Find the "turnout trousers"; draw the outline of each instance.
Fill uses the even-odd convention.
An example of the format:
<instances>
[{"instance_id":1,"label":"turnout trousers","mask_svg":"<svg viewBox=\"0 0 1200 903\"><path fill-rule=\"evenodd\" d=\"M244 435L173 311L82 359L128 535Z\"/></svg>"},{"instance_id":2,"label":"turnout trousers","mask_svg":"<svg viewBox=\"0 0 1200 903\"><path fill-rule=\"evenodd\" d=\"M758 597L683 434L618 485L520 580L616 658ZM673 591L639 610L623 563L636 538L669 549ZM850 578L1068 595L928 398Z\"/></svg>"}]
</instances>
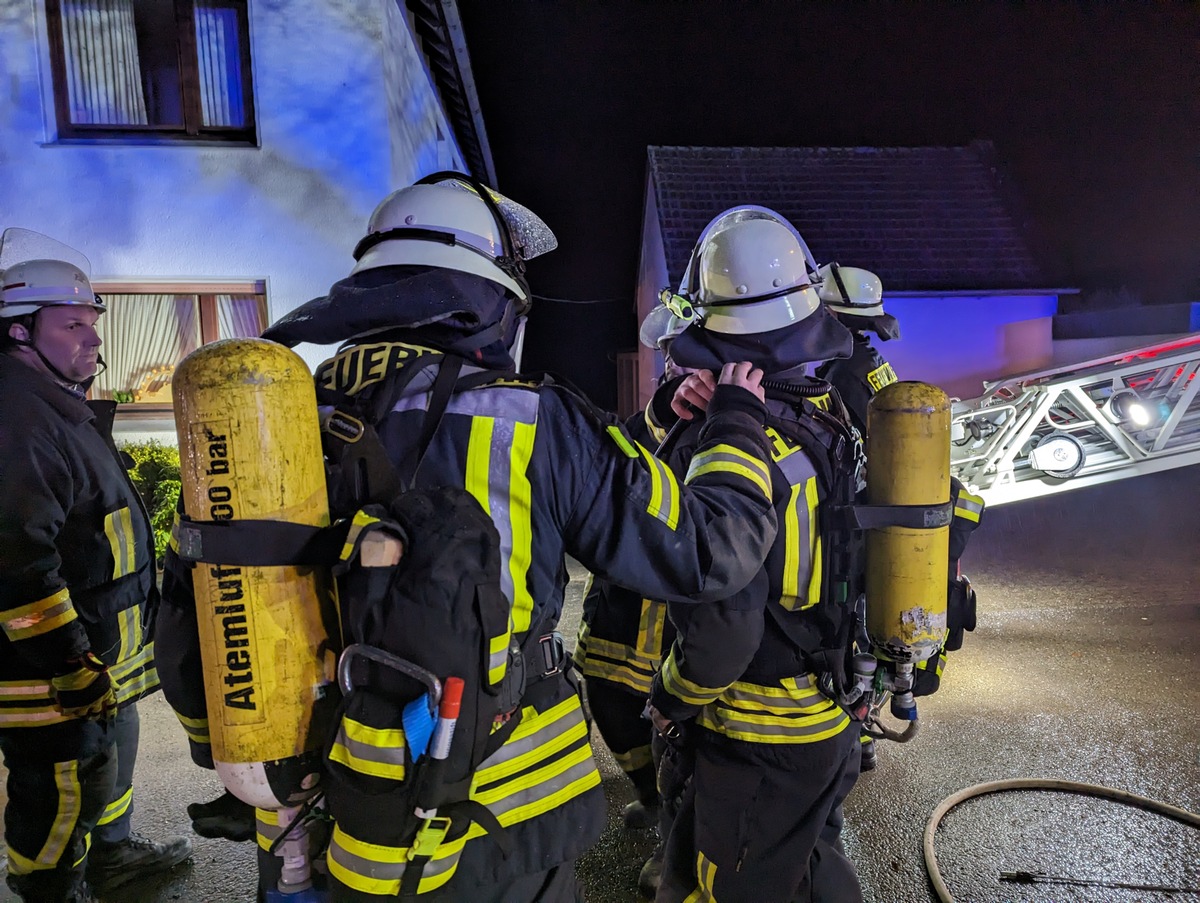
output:
<instances>
[{"instance_id":1,"label":"turnout trousers","mask_svg":"<svg viewBox=\"0 0 1200 903\"><path fill-rule=\"evenodd\" d=\"M840 839L843 820L842 804L857 779L859 768L859 732L851 727L828 739L814 743L778 745L732 741L705 729L697 731L694 772L667 840L662 883L656 897L657 903L682 903L686 900L740 903L862 903L863 898L855 869L844 853Z\"/></svg>"},{"instance_id":2,"label":"turnout trousers","mask_svg":"<svg viewBox=\"0 0 1200 903\"><path fill-rule=\"evenodd\" d=\"M128 735L130 722L136 755L137 711L130 705L109 725L80 721L39 728L0 731L0 745L9 774L7 781L8 803L5 812L5 836L9 851L8 884L26 900L49 903L65 900L82 880L89 838L108 814L108 830L128 833L129 794L116 791L122 773L132 775L132 754L126 773L117 740L122 733Z\"/></svg>"},{"instance_id":3,"label":"turnout trousers","mask_svg":"<svg viewBox=\"0 0 1200 903\"><path fill-rule=\"evenodd\" d=\"M654 762L651 748L654 731L650 722L641 716L646 704L646 699L621 688L609 681L585 676L588 708L603 740L622 770L633 783L638 799L647 806L658 805Z\"/></svg>"}]
</instances>

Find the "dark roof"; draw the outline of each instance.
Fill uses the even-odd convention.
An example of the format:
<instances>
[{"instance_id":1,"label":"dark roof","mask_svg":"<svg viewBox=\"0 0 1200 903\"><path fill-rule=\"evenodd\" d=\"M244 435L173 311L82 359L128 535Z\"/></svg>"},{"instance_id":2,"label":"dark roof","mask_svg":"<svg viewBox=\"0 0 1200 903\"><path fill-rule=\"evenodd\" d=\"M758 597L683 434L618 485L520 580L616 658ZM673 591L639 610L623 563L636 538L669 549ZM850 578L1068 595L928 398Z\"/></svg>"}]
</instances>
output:
<instances>
[{"instance_id":1,"label":"dark roof","mask_svg":"<svg viewBox=\"0 0 1200 903\"><path fill-rule=\"evenodd\" d=\"M402 0L412 16L422 49L429 63L429 69L470 174L490 185L497 184L490 149L484 128L460 19L454 0Z\"/></svg>"},{"instance_id":2,"label":"dark roof","mask_svg":"<svg viewBox=\"0 0 1200 903\"><path fill-rule=\"evenodd\" d=\"M677 285L697 237L714 215L739 204L757 204L780 212L798 228L820 264L831 261L865 267L879 274L886 291L951 291L1049 288L1051 284L1028 247L1014 196L997 168L991 143L980 141L965 147L859 148L791 147L774 148L650 147L648 164L660 218L671 285Z\"/></svg>"}]
</instances>

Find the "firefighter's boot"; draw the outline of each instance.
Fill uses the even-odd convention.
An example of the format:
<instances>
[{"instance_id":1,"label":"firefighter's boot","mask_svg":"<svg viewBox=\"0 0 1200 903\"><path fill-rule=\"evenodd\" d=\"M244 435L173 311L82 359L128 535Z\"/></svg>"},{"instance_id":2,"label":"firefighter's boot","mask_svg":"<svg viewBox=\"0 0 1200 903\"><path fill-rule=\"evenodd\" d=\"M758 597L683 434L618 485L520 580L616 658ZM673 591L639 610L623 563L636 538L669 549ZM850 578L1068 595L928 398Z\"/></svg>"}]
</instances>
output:
<instances>
[{"instance_id":1,"label":"firefighter's boot","mask_svg":"<svg viewBox=\"0 0 1200 903\"><path fill-rule=\"evenodd\" d=\"M628 773L628 776L634 785L638 798L624 807L622 811L622 819L625 827L633 829L648 829L657 825L659 813L659 797L657 787L656 772L652 763Z\"/></svg>"},{"instance_id":2,"label":"firefighter's boot","mask_svg":"<svg viewBox=\"0 0 1200 903\"><path fill-rule=\"evenodd\" d=\"M114 844L94 844L89 854L86 873L88 881L98 893L104 893L154 874L165 871L187 860L191 855L191 843L185 836L171 836L160 842L154 842L136 833L132 833L124 840Z\"/></svg>"},{"instance_id":3,"label":"firefighter's boot","mask_svg":"<svg viewBox=\"0 0 1200 903\"><path fill-rule=\"evenodd\" d=\"M254 808L226 790L223 795L206 803L192 803L187 806L187 814L192 820L193 831L202 837L226 839L237 842L251 840L256 836L256 817Z\"/></svg>"}]
</instances>

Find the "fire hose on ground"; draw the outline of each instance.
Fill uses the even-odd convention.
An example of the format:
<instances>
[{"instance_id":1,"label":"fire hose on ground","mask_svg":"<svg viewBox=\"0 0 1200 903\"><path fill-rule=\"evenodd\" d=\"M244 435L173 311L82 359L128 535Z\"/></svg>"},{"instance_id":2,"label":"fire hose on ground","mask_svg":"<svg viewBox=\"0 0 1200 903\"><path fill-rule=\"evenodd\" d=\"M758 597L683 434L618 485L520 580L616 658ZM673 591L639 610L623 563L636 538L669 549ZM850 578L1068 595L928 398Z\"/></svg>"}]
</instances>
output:
<instances>
[{"instance_id":1,"label":"fire hose on ground","mask_svg":"<svg viewBox=\"0 0 1200 903\"><path fill-rule=\"evenodd\" d=\"M966 800L992 793L1016 790L1043 790L1067 792L1099 797L1135 806L1200 829L1200 814L1121 790L1104 786L1056 779L1018 778L981 783L962 789L943 800L934 810L925 828L923 840L923 855L927 872L940 903L955 903L955 899L950 892L939 871L934 846L936 831L943 817L953 808ZM1007 879L1023 883L1038 883L1041 878L1045 883L1096 884L1127 887L1131 886L1102 882L1082 882L1069 879L1057 879L1035 873L1017 872ZM1181 888L1173 888L1140 886L1144 889L1152 889L1170 892L1196 892Z\"/></svg>"}]
</instances>

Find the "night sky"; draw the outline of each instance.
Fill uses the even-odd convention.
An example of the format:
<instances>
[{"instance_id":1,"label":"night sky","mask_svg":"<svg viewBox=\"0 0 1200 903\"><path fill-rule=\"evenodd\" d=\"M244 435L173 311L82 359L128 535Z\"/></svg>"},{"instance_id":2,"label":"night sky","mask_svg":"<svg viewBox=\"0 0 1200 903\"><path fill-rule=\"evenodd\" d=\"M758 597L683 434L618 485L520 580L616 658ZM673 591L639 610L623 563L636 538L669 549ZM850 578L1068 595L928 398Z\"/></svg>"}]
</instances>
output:
<instances>
[{"instance_id":1,"label":"night sky","mask_svg":"<svg viewBox=\"0 0 1200 903\"><path fill-rule=\"evenodd\" d=\"M636 344L633 309L647 145L840 146L959 145L988 138L1023 195L1032 245L1057 263L1063 284L1084 288L1125 286L1148 302L1200 300L1200 3L996 3L757 2L458 0L500 189L540 213L559 236L560 248L529 268L535 295L602 303L585 306L538 300L531 319L527 364L563 372L604 406L615 406L614 353Z\"/></svg>"}]
</instances>

